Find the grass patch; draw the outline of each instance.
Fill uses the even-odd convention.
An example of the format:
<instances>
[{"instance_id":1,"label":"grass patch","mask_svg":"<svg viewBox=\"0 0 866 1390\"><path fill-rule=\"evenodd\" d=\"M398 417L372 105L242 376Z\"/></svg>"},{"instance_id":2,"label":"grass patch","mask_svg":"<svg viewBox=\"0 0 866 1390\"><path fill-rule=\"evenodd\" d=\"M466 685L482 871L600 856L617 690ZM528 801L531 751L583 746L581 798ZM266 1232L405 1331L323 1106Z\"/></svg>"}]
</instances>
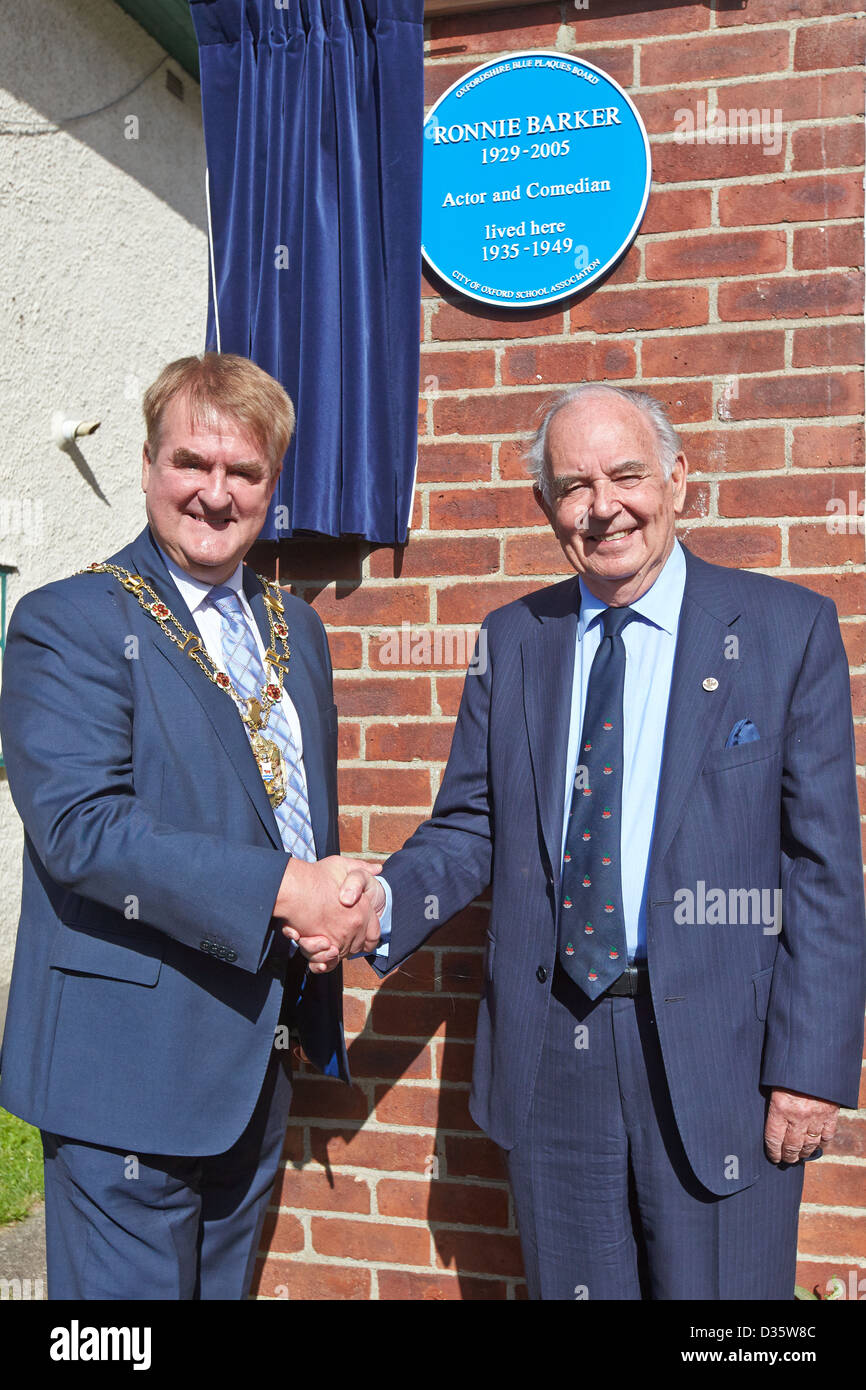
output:
<instances>
[{"instance_id":1,"label":"grass patch","mask_svg":"<svg viewBox=\"0 0 866 1390\"><path fill-rule=\"evenodd\" d=\"M24 1219L35 1203L44 1196L42 1143L39 1131L0 1108L0 1225Z\"/></svg>"}]
</instances>

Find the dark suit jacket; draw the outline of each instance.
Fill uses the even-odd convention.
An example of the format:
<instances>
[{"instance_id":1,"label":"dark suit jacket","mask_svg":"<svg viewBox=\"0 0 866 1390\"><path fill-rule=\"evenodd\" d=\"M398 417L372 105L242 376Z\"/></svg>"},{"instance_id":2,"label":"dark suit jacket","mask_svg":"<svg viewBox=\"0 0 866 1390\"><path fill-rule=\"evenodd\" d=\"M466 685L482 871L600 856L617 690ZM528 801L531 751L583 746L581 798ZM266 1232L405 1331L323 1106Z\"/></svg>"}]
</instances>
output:
<instances>
[{"instance_id":1,"label":"dark suit jacket","mask_svg":"<svg viewBox=\"0 0 866 1390\"><path fill-rule=\"evenodd\" d=\"M766 1087L785 1087L849 1106L857 1105L866 987L866 934L848 668L833 603L794 583L707 564L686 550L687 574L679 627L648 876L647 952L655 1016L678 1129L696 1176L714 1194L730 1193L753 1183L766 1165L762 1147ZM542 1045L556 951L565 767L579 598L576 576L497 610L487 618L487 670L466 680L447 769L432 815L383 869L394 896L391 952L384 970L399 964L436 928L492 883L492 906L470 1107L477 1123L503 1148L516 1144L526 1119ZM702 882L710 889L782 889L782 932L755 925L678 924L674 894ZM758 728L759 740L725 748L728 732L744 716ZM737 637L738 654L726 657L726 638ZM719 687L708 693L701 682L712 675Z\"/></svg>"},{"instance_id":2,"label":"dark suit jacket","mask_svg":"<svg viewBox=\"0 0 866 1390\"><path fill-rule=\"evenodd\" d=\"M288 857L236 706L109 574L80 574L30 593L18 603L9 626L0 714L10 788L26 830L22 905L3 1048L0 1104L34 1125L75 1139L137 1151L189 1155L221 1153L237 1140L254 1110L273 1044L284 987L264 963L274 936L268 923ZM291 656L285 685L300 715L312 824L320 855L337 852L336 717L327 640L319 618L303 601L284 595ZM323 1070L347 1077L339 972L306 978L297 1026L307 1055ZM111 560L146 578L188 631L197 629L147 529ZM264 638L269 630L259 583L247 567L243 585Z\"/></svg>"}]
</instances>

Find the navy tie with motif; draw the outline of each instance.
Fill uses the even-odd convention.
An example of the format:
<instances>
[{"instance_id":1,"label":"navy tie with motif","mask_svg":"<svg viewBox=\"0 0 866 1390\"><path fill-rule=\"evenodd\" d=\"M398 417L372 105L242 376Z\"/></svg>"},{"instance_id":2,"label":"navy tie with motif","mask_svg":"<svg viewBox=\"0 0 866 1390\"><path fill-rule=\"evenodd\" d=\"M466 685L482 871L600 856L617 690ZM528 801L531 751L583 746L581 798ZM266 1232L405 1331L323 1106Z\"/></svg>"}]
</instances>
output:
<instances>
[{"instance_id":1,"label":"navy tie with motif","mask_svg":"<svg viewBox=\"0 0 866 1390\"><path fill-rule=\"evenodd\" d=\"M562 869L562 899L559 934L559 960L564 970L592 1000L598 998L621 974L628 964L622 897L620 855L623 764L623 696L626 656L621 630L635 615L632 609L608 607L602 615L603 634L591 668Z\"/></svg>"}]
</instances>

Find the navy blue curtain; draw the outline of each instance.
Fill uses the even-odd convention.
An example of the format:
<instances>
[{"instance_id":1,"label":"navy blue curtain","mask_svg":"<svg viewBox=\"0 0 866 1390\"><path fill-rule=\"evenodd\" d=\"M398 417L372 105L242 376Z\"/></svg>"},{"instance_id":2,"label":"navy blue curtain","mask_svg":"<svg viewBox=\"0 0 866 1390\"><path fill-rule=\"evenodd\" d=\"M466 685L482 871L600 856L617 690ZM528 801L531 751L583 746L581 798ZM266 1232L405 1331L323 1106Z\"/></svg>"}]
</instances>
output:
<instances>
[{"instance_id":1,"label":"navy blue curtain","mask_svg":"<svg viewBox=\"0 0 866 1390\"><path fill-rule=\"evenodd\" d=\"M211 223L212 265L207 347L248 356L282 383L296 404L297 429L262 537L272 539L309 531L393 544L406 540L416 456L419 347L421 180L423 104L423 0L266 0L189 0L199 43Z\"/></svg>"}]
</instances>

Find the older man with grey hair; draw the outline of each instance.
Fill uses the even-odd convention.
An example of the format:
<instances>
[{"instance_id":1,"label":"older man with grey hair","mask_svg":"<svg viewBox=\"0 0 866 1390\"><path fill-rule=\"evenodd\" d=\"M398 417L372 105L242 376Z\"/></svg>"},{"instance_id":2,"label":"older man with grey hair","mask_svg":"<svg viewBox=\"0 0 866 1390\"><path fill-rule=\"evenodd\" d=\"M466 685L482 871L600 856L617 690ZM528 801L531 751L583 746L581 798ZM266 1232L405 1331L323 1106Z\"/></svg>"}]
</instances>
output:
<instances>
[{"instance_id":1,"label":"older man with grey hair","mask_svg":"<svg viewBox=\"0 0 866 1390\"><path fill-rule=\"evenodd\" d=\"M388 958L379 973L400 964L440 925L492 883L492 906L470 1107L477 1123L506 1150L531 1297L550 1299L791 1299L803 1165L832 1140L839 1105L857 1105L866 973L864 911L848 668L833 603L791 582L707 564L677 541L674 524L685 500L687 461L660 403L641 393L588 384L560 395L546 413L528 456L537 496L575 575L488 615L486 667L467 676L448 765L432 815L383 869Z\"/></svg>"}]
</instances>

